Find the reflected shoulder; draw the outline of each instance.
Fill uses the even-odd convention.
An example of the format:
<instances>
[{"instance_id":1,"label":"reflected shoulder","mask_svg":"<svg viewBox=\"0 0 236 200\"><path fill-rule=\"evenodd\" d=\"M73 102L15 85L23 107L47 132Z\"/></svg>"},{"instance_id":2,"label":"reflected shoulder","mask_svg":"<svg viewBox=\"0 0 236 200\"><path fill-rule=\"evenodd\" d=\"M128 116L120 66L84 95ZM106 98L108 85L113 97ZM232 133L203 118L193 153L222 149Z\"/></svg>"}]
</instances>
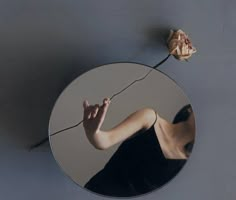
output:
<instances>
[{"instance_id":1,"label":"reflected shoulder","mask_svg":"<svg viewBox=\"0 0 236 200\"><path fill-rule=\"evenodd\" d=\"M148 129L155 123L157 118L159 117L157 113L154 109L150 108L143 108L141 111L143 115L144 119L144 129Z\"/></svg>"}]
</instances>

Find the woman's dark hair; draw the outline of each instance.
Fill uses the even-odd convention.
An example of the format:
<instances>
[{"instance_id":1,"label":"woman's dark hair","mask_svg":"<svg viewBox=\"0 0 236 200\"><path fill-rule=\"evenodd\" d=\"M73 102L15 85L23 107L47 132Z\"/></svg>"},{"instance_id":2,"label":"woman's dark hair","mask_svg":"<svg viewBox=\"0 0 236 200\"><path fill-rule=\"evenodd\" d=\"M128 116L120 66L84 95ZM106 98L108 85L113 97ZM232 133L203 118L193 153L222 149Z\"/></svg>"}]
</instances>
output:
<instances>
[{"instance_id":1,"label":"woman's dark hair","mask_svg":"<svg viewBox=\"0 0 236 200\"><path fill-rule=\"evenodd\" d=\"M173 121L173 124L178 124L176 123L187 121L191 114L191 111L188 111L191 109L192 111L192 108L190 104L187 105L180 109L180 110L176 115Z\"/></svg>"},{"instance_id":2,"label":"woman's dark hair","mask_svg":"<svg viewBox=\"0 0 236 200\"><path fill-rule=\"evenodd\" d=\"M181 109L180 110L176 115L173 121L173 124L178 124L176 123L187 121L189 118L192 112L192 108L190 104L188 104ZM187 143L184 147L186 151L190 154L192 151L194 143L194 141Z\"/></svg>"}]
</instances>

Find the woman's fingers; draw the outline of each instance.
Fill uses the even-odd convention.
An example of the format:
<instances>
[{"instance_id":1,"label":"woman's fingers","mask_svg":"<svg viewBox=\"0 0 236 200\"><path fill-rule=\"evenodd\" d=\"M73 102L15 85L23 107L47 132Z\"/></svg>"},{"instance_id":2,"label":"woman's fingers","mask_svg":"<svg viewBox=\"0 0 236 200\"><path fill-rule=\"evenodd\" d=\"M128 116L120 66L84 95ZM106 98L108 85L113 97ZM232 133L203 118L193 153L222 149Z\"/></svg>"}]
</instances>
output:
<instances>
[{"instance_id":1,"label":"woman's fingers","mask_svg":"<svg viewBox=\"0 0 236 200\"><path fill-rule=\"evenodd\" d=\"M103 104L100 108L97 114L97 117L103 120L105 116L109 106L110 102L111 101L107 98L106 97L103 101Z\"/></svg>"},{"instance_id":2,"label":"woman's fingers","mask_svg":"<svg viewBox=\"0 0 236 200\"><path fill-rule=\"evenodd\" d=\"M90 118L91 114L91 104L90 106L88 102L86 99L83 103L84 111L84 118L82 119L86 120Z\"/></svg>"},{"instance_id":3,"label":"woman's fingers","mask_svg":"<svg viewBox=\"0 0 236 200\"><path fill-rule=\"evenodd\" d=\"M84 111L84 120L92 119L96 118L101 119L103 118L103 120L105 116L110 103L110 99L109 98L105 98L103 101L103 103L100 107L99 104L91 105L90 106L87 100L86 99L83 103Z\"/></svg>"},{"instance_id":4,"label":"woman's fingers","mask_svg":"<svg viewBox=\"0 0 236 200\"><path fill-rule=\"evenodd\" d=\"M91 119L92 119L92 115L94 108L93 104L92 106L91 104L88 108L88 114L89 112L88 118Z\"/></svg>"},{"instance_id":5,"label":"woman's fingers","mask_svg":"<svg viewBox=\"0 0 236 200\"><path fill-rule=\"evenodd\" d=\"M94 105L94 106L91 112L91 118L95 118L98 112L99 108L99 104L98 104Z\"/></svg>"},{"instance_id":6,"label":"woman's fingers","mask_svg":"<svg viewBox=\"0 0 236 200\"><path fill-rule=\"evenodd\" d=\"M86 99L85 101L84 99L83 104L84 109L86 109L89 105L88 101Z\"/></svg>"}]
</instances>

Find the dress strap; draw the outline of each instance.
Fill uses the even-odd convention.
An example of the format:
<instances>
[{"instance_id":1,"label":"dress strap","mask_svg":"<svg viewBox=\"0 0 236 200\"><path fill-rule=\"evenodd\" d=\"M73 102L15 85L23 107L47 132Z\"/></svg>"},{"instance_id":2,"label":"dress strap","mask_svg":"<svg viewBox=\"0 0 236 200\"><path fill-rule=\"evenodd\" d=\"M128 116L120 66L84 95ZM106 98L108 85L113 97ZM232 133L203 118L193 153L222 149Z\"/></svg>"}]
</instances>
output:
<instances>
[{"instance_id":1,"label":"dress strap","mask_svg":"<svg viewBox=\"0 0 236 200\"><path fill-rule=\"evenodd\" d=\"M157 114L155 110L153 110L155 114L155 118L156 116L154 123L151 125L154 126L157 120Z\"/></svg>"}]
</instances>

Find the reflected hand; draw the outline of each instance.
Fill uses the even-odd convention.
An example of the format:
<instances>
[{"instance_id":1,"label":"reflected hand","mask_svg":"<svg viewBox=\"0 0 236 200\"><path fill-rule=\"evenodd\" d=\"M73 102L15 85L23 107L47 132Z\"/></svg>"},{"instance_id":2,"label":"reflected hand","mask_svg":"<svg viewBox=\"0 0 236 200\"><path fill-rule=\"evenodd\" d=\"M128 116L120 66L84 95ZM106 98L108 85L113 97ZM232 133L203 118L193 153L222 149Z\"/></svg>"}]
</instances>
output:
<instances>
[{"instance_id":1,"label":"reflected hand","mask_svg":"<svg viewBox=\"0 0 236 200\"><path fill-rule=\"evenodd\" d=\"M89 105L89 103L86 99L83 103L84 112L83 121L83 126L85 130L86 134L89 139L97 133L99 132L102 125L104 121L108 108L110 103L110 99L109 98L105 98L103 101L103 103L101 106L98 104L93 105Z\"/></svg>"}]
</instances>

